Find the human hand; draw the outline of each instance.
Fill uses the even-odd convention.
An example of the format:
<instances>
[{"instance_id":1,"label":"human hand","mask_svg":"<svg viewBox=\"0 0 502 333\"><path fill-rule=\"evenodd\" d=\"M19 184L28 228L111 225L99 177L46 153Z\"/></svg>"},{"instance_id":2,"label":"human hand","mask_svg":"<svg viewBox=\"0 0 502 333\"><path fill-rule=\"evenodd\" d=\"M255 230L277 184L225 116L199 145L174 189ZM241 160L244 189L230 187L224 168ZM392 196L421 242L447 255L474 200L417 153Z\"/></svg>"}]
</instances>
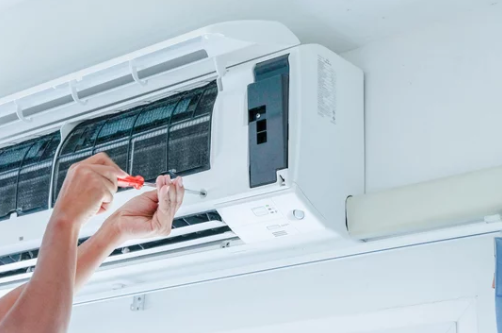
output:
<instances>
[{"instance_id":1,"label":"human hand","mask_svg":"<svg viewBox=\"0 0 502 333\"><path fill-rule=\"evenodd\" d=\"M122 170L104 153L100 153L72 165L69 169L55 205L52 217L59 220L67 221L71 221L82 224L95 215L104 212L110 207L113 197L117 190L117 178L129 176L126 172Z\"/></svg>"},{"instance_id":2,"label":"human hand","mask_svg":"<svg viewBox=\"0 0 502 333\"><path fill-rule=\"evenodd\" d=\"M106 220L103 226L105 228L110 228L120 235L120 241L126 241L132 239L147 238L159 236L166 236L170 234L172 226L173 218L181 205L184 197L184 189L181 177L171 180L170 176L159 176L156 181L157 189L152 191L146 192L132 199L125 204Z\"/></svg>"}]
</instances>

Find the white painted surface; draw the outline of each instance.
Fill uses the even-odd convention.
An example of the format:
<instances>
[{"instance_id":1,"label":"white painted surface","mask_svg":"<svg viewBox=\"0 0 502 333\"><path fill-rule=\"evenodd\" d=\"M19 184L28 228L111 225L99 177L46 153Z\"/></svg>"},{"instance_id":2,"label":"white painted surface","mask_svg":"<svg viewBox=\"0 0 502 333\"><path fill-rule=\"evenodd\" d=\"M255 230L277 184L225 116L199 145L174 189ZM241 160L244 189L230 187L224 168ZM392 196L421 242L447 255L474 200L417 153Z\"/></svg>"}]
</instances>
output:
<instances>
[{"instance_id":1,"label":"white painted surface","mask_svg":"<svg viewBox=\"0 0 502 333\"><path fill-rule=\"evenodd\" d=\"M495 333L493 293L491 286L493 270L493 256L492 237L486 236L477 238L410 248L347 259L329 261L303 266L179 288L147 296L145 312L129 312L129 306L131 302L129 298L75 308L70 333L119 332L126 333L139 331L181 333L206 333L242 330L246 333L279 332L304 333L306 327L312 328L322 322L353 323L359 313L361 321L375 316L370 313L401 307L434 303L446 300L470 299L475 298L479 333ZM351 327L333 327L332 332L343 332ZM269 330L286 324L289 330ZM434 324L425 320L426 316L417 316L414 320L421 319L427 324ZM304 321L310 321L311 326L305 326ZM470 329L464 333L473 333L477 331ZM417 322L410 321L413 326ZM449 322L449 316L444 319Z\"/></svg>"},{"instance_id":2,"label":"white painted surface","mask_svg":"<svg viewBox=\"0 0 502 333\"><path fill-rule=\"evenodd\" d=\"M18 5L23 1L26 1L24 0L4 0L0 2L0 13L5 11Z\"/></svg>"},{"instance_id":3,"label":"white painted surface","mask_svg":"<svg viewBox=\"0 0 502 333\"><path fill-rule=\"evenodd\" d=\"M0 97L138 49L180 34L214 23L228 20L261 19L281 21L291 28L304 43L316 42L340 52L361 46L371 41L426 25L446 17L459 16L501 1L499 0L342 0L265 0L239 1L238 6L234 0L191 0L177 1L155 0L86 0L29 0L1 0L6 3L3 12L0 6L0 56Z\"/></svg>"},{"instance_id":4,"label":"white painted surface","mask_svg":"<svg viewBox=\"0 0 502 333\"><path fill-rule=\"evenodd\" d=\"M462 333L477 332L472 327L468 317L475 309L476 300L466 298L447 301L430 303L385 309L369 313L360 313L352 315L333 317L303 321L299 321L263 327L238 330L225 333L249 333L304 332L331 333L335 331L339 333Z\"/></svg>"},{"instance_id":5,"label":"white painted surface","mask_svg":"<svg viewBox=\"0 0 502 333\"><path fill-rule=\"evenodd\" d=\"M366 75L366 134L367 156L367 190L372 191L443 177L489 167L502 165L502 132L499 127L502 122L502 45L499 41L502 35L502 5L491 8L451 22L432 25L424 29L369 45L344 55L364 70Z\"/></svg>"}]
</instances>

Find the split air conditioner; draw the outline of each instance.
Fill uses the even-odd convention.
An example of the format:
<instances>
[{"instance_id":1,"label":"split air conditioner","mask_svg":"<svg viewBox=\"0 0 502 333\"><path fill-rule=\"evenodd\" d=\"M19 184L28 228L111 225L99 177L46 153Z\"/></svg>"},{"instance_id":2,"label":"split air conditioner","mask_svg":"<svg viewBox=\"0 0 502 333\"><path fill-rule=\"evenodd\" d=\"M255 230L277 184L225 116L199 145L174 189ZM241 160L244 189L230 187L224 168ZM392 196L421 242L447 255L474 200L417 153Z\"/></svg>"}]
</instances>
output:
<instances>
[{"instance_id":1,"label":"split air conditioner","mask_svg":"<svg viewBox=\"0 0 502 333\"><path fill-rule=\"evenodd\" d=\"M372 254L385 250L494 232L501 230L502 194L497 185L502 181L502 168L496 168L376 193L364 193L363 73L329 50L319 45L301 45L296 37L281 24L261 21L242 21L213 25L102 63L0 99L0 296L29 279L35 266L42 237L69 166L98 152L105 152L126 171L153 181L157 175L171 173L184 176L186 188L204 190L205 196L188 194L173 224L170 237L132 241L115 250L100 268L89 285L76 300L77 304L159 290L171 287L287 267L297 264ZM95 233L107 216L97 216L83 227L79 242L84 242ZM142 191L120 190L114 201L115 209Z\"/></svg>"},{"instance_id":2,"label":"split air conditioner","mask_svg":"<svg viewBox=\"0 0 502 333\"><path fill-rule=\"evenodd\" d=\"M126 171L152 181L160 174L172 173L183 176L187 188L205 190L206 196L187 194L169 237L129 242L109 256L96 278L108 281L95 287L100 290L126 289L142 282L141 273L148 272L154 284L161 280L159 261L166 257L188 269L197 262L205 264L217 260L229 269L245 249L257 249L268 255L325 239L347 240L345 202L347 197L364 193L363 74L360 70L329 50L319 45L301 45L296 37L281 24L261 21L243 21L213 25L111 60L0 99L0 288L8 289L28 279L35 265L39 246L53 206L70 165L99 152L105 152ZM79 236L82 243L96 231L107 216L97 216L84 226ZM142 191L120 190L114 201L115 209ZM231 246L233 257L218 257Z\"/></svg>"}]
</instances>

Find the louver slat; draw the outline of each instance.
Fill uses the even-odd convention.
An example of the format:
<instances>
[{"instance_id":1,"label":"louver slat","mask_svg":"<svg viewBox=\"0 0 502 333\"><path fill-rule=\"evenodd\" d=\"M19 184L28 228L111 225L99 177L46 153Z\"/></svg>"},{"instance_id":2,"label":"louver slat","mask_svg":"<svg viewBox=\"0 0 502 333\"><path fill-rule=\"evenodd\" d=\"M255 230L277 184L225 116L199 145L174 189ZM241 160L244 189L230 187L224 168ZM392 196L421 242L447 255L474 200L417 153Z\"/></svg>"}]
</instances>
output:
<instances>
[{"instance_id":1,"label":"louver slat","mask_svg":"<svg viewBox=\"0 0 502 333\"><path fill-rule=\"evenodd\" d=\"M145 249L150 249L171 244L187 242L188 241L220 234L231 231L228 226L221 226L221 227L204 230L178 236L165 238L153 241L147 241L143 243L126 247L128 252L133 252ZM174 219L173 224L173 228L181 228L196 224L200 224L217 221L222 222L222 218L216 210L182 217ZM39 252L38 248L27 251L0 256L0 267L2 266L34 259L37 259ZM8 270L4 272L0 272L0 278L26 273L33 269L33 262L21 269ZM109 256L116 256L125 253L124 248L118 248ZM88 238L79 239L79 245L86 241Z\"/></svg>"}]
</instances>

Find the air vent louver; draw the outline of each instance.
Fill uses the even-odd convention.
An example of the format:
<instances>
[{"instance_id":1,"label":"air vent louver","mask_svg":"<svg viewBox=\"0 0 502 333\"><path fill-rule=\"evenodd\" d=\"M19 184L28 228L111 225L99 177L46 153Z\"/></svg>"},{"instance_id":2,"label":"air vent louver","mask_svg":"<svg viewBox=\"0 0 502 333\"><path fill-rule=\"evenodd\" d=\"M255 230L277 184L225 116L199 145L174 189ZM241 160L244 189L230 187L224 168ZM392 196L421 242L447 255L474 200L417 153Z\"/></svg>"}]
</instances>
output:
<instances>
[{"instance_id":1,"label":"air vent louver","mask_svg":"<svg viewBox=\"0 0 502 333\"><path fill-rule=\"evenodd\" d=\"M232 231L229 227L222 223L216 227L212 226L208 229L188 233L153 241L148 241L135 245L128 246L127 248L123 247L115 249L109 257L114 257L122 254L149 249L153 249L186 242L207 237L223 234ZM34 268L34 261L28 262L28 260L38 259L39 249L34 249L28 251L0 256L0 267L12 264L25 262L24 267L4 271L0 271L0 278L22 274L32 271ZM182 228L199 224L214 222L222 222L222 219L218 212L214 211L210 211L202 213L195 214L174 219L173 224L173 229ZM79 245L85 242L89 238L83 238L78 241Z\"/></svg>"},{"instance_id":2,"label":"air vent louver","mask_svg":"<svg viewBox=\"0 0 502 333\"><path fill-rule=\"evenodd\" d=\"M132 175L141 175L148 181L154 181L158 175L170 172L180 175L185 175L204 171L210 169L210 136L212 112L217 95L217 89L215 81L202 87L175 95L120 113L89 120L78 125L69 135L64 142L57 160L54 182L53 203L55 201L70 165L99 152L105 152L122 168Z\"/></svg>"},{"instance_id":3,"label":"air vent louver","mask_svg":"<svg viewBox=\"0 0 502 333\"><path fill-rule=\"evenodd\" d=\"M50 134L15 145L0 149L0 180L2 184L0 188L0 220L8 219L13 212L22 215L48 209L50 184L53 161L57 148L60 142L60 132L55 132Z\"/></svg>"}]
</instances>

